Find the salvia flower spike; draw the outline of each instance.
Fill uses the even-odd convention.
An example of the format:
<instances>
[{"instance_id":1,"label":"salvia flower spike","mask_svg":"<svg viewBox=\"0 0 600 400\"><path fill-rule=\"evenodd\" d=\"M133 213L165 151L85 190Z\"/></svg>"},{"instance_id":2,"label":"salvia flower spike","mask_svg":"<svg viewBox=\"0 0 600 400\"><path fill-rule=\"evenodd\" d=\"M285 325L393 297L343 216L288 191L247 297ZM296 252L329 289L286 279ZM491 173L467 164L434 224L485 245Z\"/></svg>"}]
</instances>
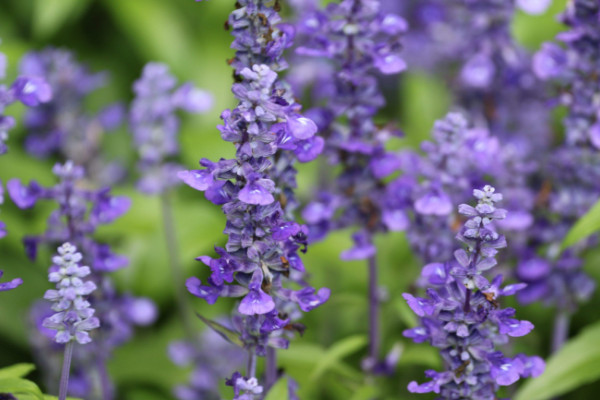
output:
<instances>
[{"instance_id":1,"label":"salvia flower spike","mask_svg":"<svg viewBox=\"0 0 600 400\"><path fill-rule=\"evenodd\" d=\"M322 139L315 136L317 128L314 122L300 114L300 108L289 88L277 75L287 65L281 54L292 44L293 28L280 23L280 16L273 6L262 0L239 0L226 25L233 29L235 57L228 63L234 67L236 81L231 88L238 101L237 107L221 114L224 124L218 127L224 140L235 144L236 157L215 162L205 159L199 161L203 169L179 172L180 179L193 188L204 192L207 199L221 207L227 218L225 232L229 236L225 248L216 247L217 259L202 255L199 259L213 271L205 284L195 277L188 279L187 287L190 292L212 304L220 297L241 297L233 323L249 356L246 378L235 377L230 381L238 399L248 399L260 394L262 387L255 385L256 356L265 356L267 346L287 349L289 333L295 330L290 318L301 310L307 312L324 303L329 298L329 289L323 288L317 291L303 280L304 266L298 252L305 251L307 228L294 221L289 210L294 201L292 190L295 186L294 161L310 161L317 156L322 148ZM293 281L301 286L299 291L286 287L286 281Z\"/></svg>"},{"instance_id":2,"label":"salvia flower spike","mask_svg":"<svg viewBox=\"0 0 600 400\"><path fill-rule=\"evenodd\" d=\"M53 263L48 277L49 281L56 284L56 289L47 290L44 296L46 300L53 302L52 309L55 313L43 320L43 327L56 332L54 339L58 344L65 344L65 349L59 389L59 400L66 400L74 342L81 344L89 344L92 340L88 332L100 327L100 320L94 316L95 312L86 298L96 290L96 285L90 280L83 279L90 275L91 271L89 267L79 265L82 260L82 256L73 245L67 242L58 248L58 254L51 259Z\"/></svg>"},{"instance_id":3,"label":"salvia flower spike","mask_svg":"<svg viewBox=\"0 0 600 400\"><path fill-rule=\"evenodd\" d=\"M485 186L482 190L476 189L473 193L477 200L476 207L465 204L459 205L459 213L468 219L457 234L457 239L466 247L455 252L455 260L444 264L434 263L425 266L422 274L428 285L427 298L419 298L405 292L404 297L413 311L420 317L420 326L405 331L404 335L418 343L427 342L440 350L445 368L443 372L426 371L426 376L432 380L422 384L411 382L408 387L409 391L415 393L435 392L442 399L465 398L484 400L493 399L499 387L511 385L522 377L539 376L544 370L544 361L536 356L530 357L520 354L512 358L505 356L496 346L508 342L509 337L519 337L527 334L534 328L532 323L515 319L515 309L499 307L500 297L512 295L526 285L518 284L501 287L502 275L496 275L490 283L484 275L496 264L496 255L499 249L506 247L506 239L494 229L494 222L506 217L506 211L496 206L503 197L490 186Z\"/></svg>"}]
</instances>

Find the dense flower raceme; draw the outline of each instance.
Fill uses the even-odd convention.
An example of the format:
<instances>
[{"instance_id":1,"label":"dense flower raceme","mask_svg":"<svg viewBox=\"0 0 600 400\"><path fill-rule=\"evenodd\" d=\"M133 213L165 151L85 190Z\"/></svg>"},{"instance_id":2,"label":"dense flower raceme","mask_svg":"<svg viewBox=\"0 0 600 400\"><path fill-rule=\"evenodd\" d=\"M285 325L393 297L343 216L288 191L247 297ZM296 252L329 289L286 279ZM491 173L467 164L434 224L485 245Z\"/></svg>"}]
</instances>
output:
<instances>
[{"instance_id":1,"label":"dense flower raceme","mask_svg":"<svg viewBox=\"0 0 600 400\"><path fill-rule=\"evenodd\" d=\"M434 392L439 394L439 399L455 399L464 398L492 400L500 386L510 385L522 377L537 376L544 371L544 361L537 356L530 357L520 354L511 359L497 350L497 346L508 342L509 337L519 337L527 334L534 328L530 322L514 319L515 310L511 308L501 309L499 302L500 297L514 294L526 285L522 284L509 285L501 288L502 276L498 274L490 283L484 275L497 263L496 256L498 249L506 247L505 237L495 231L494 224L505 217L507 211L496 207L496 203L503 198L488 185L481 190L475 189L473 193L478 200L476 207L463 204L459 206L459 213L468 218L456 238L466 245L466 249L460 249L455 252L455 260L444 264L432 263L425 266L422 273L428 284L427 298L419 298L405 292L404 296L412 310L420 317L421 325L405 331L404 335L419 343L428 341L432 346L439 348L445 364L445 372L427 371L426 375L433 380L420 385L415 382L409 384L409 391L419 393Z\"/></svg>"},{"instance_id":2,"label":"dense flower raceme","mask_svg":"<svg viewBox=\"0 0 600 400\"><path fill-rule=\"evenodd\" d=\"M243 297L237 308L236 326L243 344L252 354L265 355L265 345L286 349L288 342L282 332L285 327L295 330L286 310L299 307L302 311L309 311L325 302L329 296L329 290L325 288L316 291L303 280L304 266L297 252L305 250L307 229L292 220L289 205L294 203L292 190L295 186L295 171L292 166L296 159L302 162L310 161L318 155L322 147L322 139L314 137L318 128L311 120L299 114L300 109L287 85L278 78L277 72L287 66L281 52L292 44L293 30L288 26L279 23L280 18L276 10L277 3L270 7L262 0L241 0L230 15L227 26L233 29L235 56L229 63L235 68L236 82L231 89L239 102L236 108L222 112L223 125L219 126L223 140L233 142L236 148L236 158L214 162L204 159L200 163L205 169L180 172L179 177L191 187L205 192L207 199L220 206L228 219L224 233L229 236L225 248L216 247L217 259L206 256L199 257L212 271L206 286L197 278L190 278L186 283L190 292L212 304L220 297ZM294 290L286 287L285 281L295 281L302 289ZM249 398L243 397L235 387L236 398ZM248 379L255 378L250 368Z\"/></svg>"},{"instance_id":3,"label":"dense flower raceme","mask_svg":"<svg viewBox=\"0 0 600 400\"><path fill-rule=\"evenodd\" d=\"M134 83L133 88L136 96L131 105L129 116L130 129L133 135L135 146L139 153L139 168L143 176L138 182L138 190L148 194L160 193L179 182L176 177L177 172L183 168L179 165L166 159L177 155L179 151L178 141L179 121L175 111L182 110L193 113L204 113L211 108L213 101L212 96L207 92L194 87L192 83L186 83L178 87L176 79L165 64L157 63L148 63L144 68L141 77Z\"/></svg>"},{"instance_id":4,"label":"dense flower raceme","mask_svg":"<svg viewBox=\"0 0 600 400\"><path fill-rule=\"evenodd\" d=\"M39 107L27 111L24 122L28 134L25 144L27 151L37 157L48 157L57 153L61 161L71 160L86 169L88 175L95 181L104 184L111 184L121 179L125 172L118 162L107 163L102 153L102 141L104 134L118 128L125 115L124 107L117 103L109 105L97 113L90 112L85 105L87 99L98 89L105 85L107 73L92 73L75 59L75 55L68 50L52 48L47 48L43 50L26 54L21 62L20 69L21 74L40 76L44 78L52 88L53 100Z\"/></svg>"},{"instance_id":5,"label":"dense flower raceme","mask_svg":"<svg viewBox=\"0 0 600 400\"><path fill-rule=\"evenodd\" d=\"M66 343L75 340L81 344L92 342L88 331L98 328L100 324L99 320L94 315L95 311L86 298L96 289L96 285L90 280L84 280L91 272L89 267L78 265L82 260L82 254L77 252L77 248L68 242L58 248L58 254L52 258L53 263L49 275L49 281L56 284L56 290L49 290L45 293L44 298L54 303L52 309L55 313L43 321L43 326L56 332L54 340L58 343Z\"/></svg>"},{"instance_id":6,"label":"dense flower raceme","mask_svg":"<svg viewBox=\"0 0 600 400\"><path fill-rule=\"evenodd\" d=\"M315 57L329 61L335 67L329 70L329 85L317 84L314 90L316 99L321 105L309 111L319 125L320 130L326 137L326 153L331 164L342 164L342 171L336 179L332 190L324 190L304 209L303 214L311 229L311 240L321 239L331 230L357 224L365 228L354 236L356 246L342 255L343 259L363 259L372 256L375 250L371 242L372 232L387 230L403 230L409 221L402 210L385 203L385 185L382 180L399 169L400 161L395 154L386 152L385 145L389 138L399 133L394 128L379 128L374 121L374 116L384 104L384 99L379 91L376 72L391 75L405 70L405 64L399 53L401 49L400 40L408 25L399 15L379 13L379 1L367 0L346 0L339 3L329 4L325 10L311 9L299 18L298 29L305 39L296 52L301 55ZM339 217L335 218L338 210L342 210ZM328 181L323 186L331 186Z\"/></svg>"}]
</instances>

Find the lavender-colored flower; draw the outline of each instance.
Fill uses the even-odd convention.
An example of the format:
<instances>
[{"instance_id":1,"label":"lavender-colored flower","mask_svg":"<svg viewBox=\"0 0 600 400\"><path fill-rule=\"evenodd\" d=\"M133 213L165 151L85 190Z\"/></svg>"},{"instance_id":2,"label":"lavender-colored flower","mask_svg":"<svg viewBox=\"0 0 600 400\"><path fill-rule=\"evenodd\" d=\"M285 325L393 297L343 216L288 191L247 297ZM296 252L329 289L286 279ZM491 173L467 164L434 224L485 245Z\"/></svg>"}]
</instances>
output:
<instances>
[{"instance_id":1,"label":"lavender-colored flower","mask_svg":"<svg viewBox=\"0 0 600 400\"><path fill-rule=\"evenodd\" d=\"M455 251L455 261L444 264L429 264L423 270L423 277L429 287L427 291L427 298L419 298L405 292L404 296L412 310L420 317L420 326L405 331L404 335L419 343L428 341L432 346L439 348L445 365L445 372L426 371L426 376L432 380L422 385L412 381L407 388L414 393L436 392L440 399L458 398L485 399L494 398L499 386L511 385L522 377L537 376L543 372L545 363L538 357L530 357L520 354L510 359L496 349L497 345L506 343L510 337L519 337L528 334L534 327L529 321L520 321L514 318L515 310L511 308L501 309L498 300L503 296L512 295L524 288L524 283L501 287L502 275L497 275L490 283L484 275L496 264L497 250L507 246L504 236L496 232L493 224L506 216L506 210L496 208L496 203L503 199L491 186L486 186L481 190L476 189L473 193L479 203L474 207L463 203L459 208L459 213L468 218L456 237L467 247Z\"/></svg>"},{"instance_id":2,"label":"lavender-colored flower","mask_svg":"<svg viewBox=\"0 0 600 400\"><path fill-rule=\"evenodd\" d=\"M391 128L379 128L373 119L385 102L378 86L377 74L392 75L402 72L407 66L400 54L402 47L399 40L407 29L407 22L398 15L380 13L380 2L376 0L345 0L338 3L331 3L323 11L311 3L303 7L297 27L304 40L295 52L301 56L314 57L334 66L321 71L329 73L327 77L318 76L313 93L316 103L322 105L311 110L325 139L325 152L331 164L342 166L340 173L332 183L325 177L321 180L323 189L303 211L303 216L310 225L310 240L322 239L328 231L357 225L360 230L353 235L354 247L340 254L343 260L369 259L370 339L369 357L364 364L369 371L388 368L379 366L379 345L377 313L378 304L374 236L378 232L407 229L408 219L403 201L388 201L385 179L400 170L401 161L396 154L386 151L386 144L389 138L400 133ZM321 81L329 81L329 85L320 85Z\"/></svg>"},{"instance_id":3,"label":"lavender-colored flower","mask_svg":"<svg viewBox=\"0 0 600 400\"><path fill-rule=\"evenodd\" d=\"M0 283L0 292L2 291L6 291L14 289L22 284L23 282L21 278L16 278L8 282ZM1 278L3 274L3 270L0 270L0 278Z\"/></svg>"},{"instance_id":4,"label":"lavender-colored flower","mask_svg":"<svg viewBox=\"0 0 600 400\"><path fill-rule=\"evenodd\" d=\"M234 396L233 400L259 400L262 396L263 391L263 387L259 385L258 380L254 377L248 378L244 378L239 372L235 372L230 379L227 380L226 384L233 387L234 391Z\"/></svg>"},{"instance_id":5,"label":"lavender-colored flower","mask_svg":"<svg viewBox=\"0 0 600 400\"><path fill-rule=\"evenodd\" d=\"M129 122L135 145L140 155L139 168L143 176L138 182L138 189L144 193L151 194L160 193L178 183L176 176L177 172L182 169L178 164L170 162L166 159L177 155L179 151L178 138L179 120L176 114L177 109L193 113L205 113L212 107L213 100L211 95L207 92L194 87L190 82L177 87L176 77L171 75L167 66L160 63L148 63L144 68L141 78L136 81L133 86L136 97L132 103L129 115Z\"/></svg>"},{"instance_id":6,"label":"lavender-colored flower","mask_svg":"<svg viewBox=\"0 0 600 400\"><path fill-rule=\"evenodd\" d=\"M64 164L56 164L53 169L54 174L59 178L59 183L52 187L46 188L33 181L25 187L18 179L11 179L7 184L9 194L14 203L20 208L24 209L33 207L38 200L52 200L58 204L58 208L49 217L47 230L43 235L26 237L24 241L27 254L31 259L35 259L37 254L37 247L44 242L52 244L69 241L76 244L86 255L93 270L98 271L113 271L127 266L127 260L123 257L112 253L107 245L96 242L90 237L99 225L109 224L122 215L129 209L131 202L127 197L111 197L109 188L98 190L90 190L81 185L84 178L84 169L69 161Z\"/></svg>"},{"instance_id":7,"label":"lavender-colored flower","mask_svg":"<svg viewBox=\"0 0 600 400\"><path fill-rule=\"evenodd\" d=\"M91 74L84 65L77 62L74 54L67 50L50 48L39 51L27 53L21 61L20 70L22 74L43 77L52 89L53 97L51 101L27 112L24 123L28 133L25 144L27 151L35 156L45 158L55 154L59 155L62 162L70 159L79 165L84 166L89 176L103 184L111 184L121 179L125 172L117 162L107 163L101 152L103 134L119 127L123 118L123 105L113 103L97 113L91 113L85 108L86 98L106 83L106 73Z\"/></svg>"},{"instance_id":8,"label":"lavender-colored flower","mask_svg":"<svg viewBox=\"0 0 600 400\"><path fill-rule=\"evenodd\" d=\"M58 248L58 254L52 258L53 265L50 269L49 278L50 282L56 283L56 290L47 290L44 296L45 299L55 303L52 308L56 313L44 320L43 327L56 331L54 340L58 343L66 343L75 340L81 344L92 342L88 332L101 326L98 318L94 317L95 310L90 305L86 298L96 289L96 285L91 281L82 279L91 274L90 267L79 265L83 255L77 252L77 248L68 242Z\"/></svg>"},{"instance_id":9,"label":"lavender-colored flower","mask_svg":"<svg viewBox=\"0 0 600 400\"><path fill-rule=\"evenodd\" d=\"M317 129L314 122L300 114L301 109L288 86L278 78L277 71L287 67L282 52L291 45L294 29L281 23L276 9L261 0L239 0L226 25L233 30L235 57L229 62L235 69L236 81L231 89L238 100L237 108L222 112L223 125L218 127L224 140L235 144L236 157L215 162L204 159L199 162L204 169L179 172L180 179L193 188L204 192L207 199L221 207L228 220L224 232L229 237L225 248L215 247L218 258L203 256L197 258L211 269L211 275L205 284L195 277L188 279L186 286L190 292L212 304L220 297L243 297L238 305L234 324L249 355L249 366L246 379L236 372L230 382L238 399L249 399L263 391L255 376L256 355L264 355L267 347L286 348L288 343L284 329L289 326L288 309L309 311L324 303L329 298L329 289L323 288L317 291L304 281L304 266L298 252L305 251L307 229L294 221L291 211L295 204L293 190L296 186L294 162L314 160L322 147L322 139L314 137ZM300 290L288 289L287 281L299 284Z\"/></svg>"}]
</instances>

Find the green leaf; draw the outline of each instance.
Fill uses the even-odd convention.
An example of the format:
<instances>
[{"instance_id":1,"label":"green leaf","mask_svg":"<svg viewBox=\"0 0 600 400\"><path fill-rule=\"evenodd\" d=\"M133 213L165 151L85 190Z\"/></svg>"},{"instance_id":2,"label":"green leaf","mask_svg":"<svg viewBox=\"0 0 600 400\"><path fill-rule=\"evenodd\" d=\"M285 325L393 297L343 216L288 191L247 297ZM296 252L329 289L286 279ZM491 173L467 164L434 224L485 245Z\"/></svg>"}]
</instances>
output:
<instances>
[{"instance_id":1,"label":"green leaf","mask_svg":"<svg viewBox=\"0 0 600 400\"><path fill-rule=\"evenodd\" d=\"M366 385L368 386L363 386L356 390L352 396L349 400L370 400L377 397L379 395L379 391L377 387L370 385Z\"/></svg>"},{"instance_id":2,"label":"green leaf","mask_svg":"<svg viewBox=\"0 0 600 400\"><path fill-rule=\"evenodd\" d=\"M288 377L281 377L275 384L268 392L264 400L289 400Z\"/></svg>"},{"instance_id":3,"label":"green leaf","mask_svg":"<svg viewBox=\"0 0 600 400\"><path fill-rule=\"evenodd\" d=\"M560 248L563 250L573 245L589 236L600 229L600 201L598 201L588 212L577 221L567 234Z\"/></svg>"},{"instance_id":4,"label":"green leaf","mask_svg":"<svg viewBox=\"0 0 600 400\"><path fill-rule=\"evenodd\" d=\"M30 396L32 399L43 400L43 396L38 386L34 383L30 381L24 379L16 378L7 378L5 379L0 379L0 393L10 393L16 396L20 399L26 400L26 396Z\"/></svg>"},{"instance_id":5,"label":"green leaf","mask_svg":"<svg viewBox=\"0 0 600 400\"><path fill-rule=\"evenodd\" d=\"M239 336L236 332L226 327L221 324L206 318L201 315L196 313L199 319L203 322L209 327L229 342L242 348L244 345Z\"/></svg>"},{"instance_id":6,"label":"green leaf","mask_svg":"<svg viewBox=\"0 0 600 400\"><path fill-rule=\"evenodd\" d=\"M597 322L572 339L560 350L547 361L546 370L541 376L526 383L518 392L513 400L541 400L553 398L590 382L600 379L600 348L597 344L600 336L600 322Z\"/></svg>"},{"instance_id":7,"label":"green leaf","mask_svg":"<svg viewBox=\"0 0 600 400\"><path fill-rule=\"evenodd\" d=\"M33 20L33 28L35 36L45 38L54 34L68 21L77 17L89 6L90 0L36 0L35 4Z\"/></svg>"},{"instance_id":8,"label":"green leaf","mask_svg":"<svg viewBox=\"0 0 600 400\"><path fill-rule=\"evenodd\" d=\"M35 369L35 364L22 363L16 364L11 366L0 369L0 379L13 378L23 378Z\"/></svg>"},{"instance_id":9,"label":"green leaf","mask_svg":"<svg viewBox=\"0 0 600 400\"><path fill-rule=\"evenodd\" d=\"M363 335L356 335L341 340L331 346L323 356L311 376L311 381L316 381L326 372L342 359L356 352L364 347L367 343L367 338Z\"/></svg>"},{"instance_id":10,"label":"green leaf","mask_svg":"<svg viewBox=\"0 0 600 400\"><path fill-rule=\"evenodd\" d=\"M58 400L58 398L57 396L49 395L43 395L43 399L46 400ZM68 397L67 397L67 400L82 400L78 398ZM20 398L19 400L21 400ZM25 400L24 398L23 400Z\"/></svg>"}]
</instances>

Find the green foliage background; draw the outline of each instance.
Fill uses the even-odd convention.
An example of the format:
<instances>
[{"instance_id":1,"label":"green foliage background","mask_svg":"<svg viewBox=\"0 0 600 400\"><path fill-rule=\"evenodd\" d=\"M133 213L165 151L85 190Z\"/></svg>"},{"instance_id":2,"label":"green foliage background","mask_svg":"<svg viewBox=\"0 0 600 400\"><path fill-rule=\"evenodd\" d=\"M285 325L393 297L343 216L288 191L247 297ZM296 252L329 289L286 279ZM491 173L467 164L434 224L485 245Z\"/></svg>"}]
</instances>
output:
<instances>
[{"instance_id":1,"label":"green foliage background","mask_svg":"<svg viewBox=\"0 0 600 400\"><path fill-rule=\"evenodd\" d=\"M231 71L224 60L232 56L229 33L223 29L223 24L233 6L234 0L210 0L199 3L187 0L1 0L0 5L0 50L7 55L11 64L10 77L14 76L17 62L26 51L51 46L70 48L94 71L110 71L110 84L91 98L89 108L96 109L110 101L131 99L131 85L147 61L166 62L181 80L190 80L215 94L216 105L210 114L183 118L181 163L193 168L201 157L218 158L233 155L232 145L222 141L216 128L221 110L234 104L230 91ZM399 342L404 350L397 373L389 379L366 383L358 370L366 345L366 269L362 262L341 262L338 257L340 250L350 247L349 232L337 232L323 242L312 246L304 259L316 287L327 286L332 289L331 301L311 313L304 321L309 328L305 336L293 342L290 349L279 353L282 366L300 383L302 400L331 399L370 399L377 395L386 400L429 397L409 394L405 387L411 379L424 380L423 370L439 367L440 362L436 352L426 345L416 345L402 337L401 332L417 322L401 297L419 273L421 265L412 257L403 234L391 234L377 238L382 273L380 278L389 295L382 312L386 349ZM171 386L186 381L189 371L178 369L167 359L166 348L169 341L184 336L175 312L174 289L168 268L158 199L137 194L128 184L114 189L133 198L133 207L127 215L112 226L103 228L98 234L131 259L131 267L115 274L119 289L155 299L160 308L160 318L155 326L139 331L135 339L117 351L109 366L118 386L121 399L134 400L172 399ZM24 257L21 237L42 232L51 207L47 205L23 212L6 200L0 215L9 227L10 234L0 242L0 268L5 270L5 278L22 277L25 282L20 289L0 294L0 368L20 362L33 362L26 332L31 328L27 319L27 308L48 289L46 274L50 253L42 252L37 263L32 263ZM434 120L444 115L451 105L451 96L439 78L412 70L395 83L387 93L389 103L383 117L397 119L407 135L395 145L416 147L428 134ZM181 258L187 275L206 276L205 268L193 259L198 255L211 254L213 245L224 243L224 218L219 208L207 202L201 193L182 187L173 194ZM18 128L11 133L9 154L0 158L0 177L5 183L9 178L36 179L43 184L53 184L50 167L54 161L35 159L25 154L20 145L25 134ZM536 49L542 41L551 39L561 27L552 17L565 5L565 0L555 0L552 9L542 17L519 15L514 24L515 35L527 48ZM519 309L518 316L532 321L537 327L531 335L515 341L515 350L547 355L553 311L534 305ZM124 129L107 137L106 151L133 166L134 157L128 133ZM600 299L598 295L574 317L572 334L597 320ZM312 182L322 165L302 166L299 177L300 197L305 201L310 195ZM190 295L194 308L209 317L227 313L232 305L223 300L213 307ZM600 388L599 383L581 387L563 398L568 399L590 399ZM590 254L586 267L589 273L600 279L597 254ZM599 372L577 380L566 391L596 379ZM14 106L10 112L21 116L23 109ZM595 364L576 364L598 369L599 357ZM205 329L198 320L197 330Z\"/></svg>"}]
</instances>

